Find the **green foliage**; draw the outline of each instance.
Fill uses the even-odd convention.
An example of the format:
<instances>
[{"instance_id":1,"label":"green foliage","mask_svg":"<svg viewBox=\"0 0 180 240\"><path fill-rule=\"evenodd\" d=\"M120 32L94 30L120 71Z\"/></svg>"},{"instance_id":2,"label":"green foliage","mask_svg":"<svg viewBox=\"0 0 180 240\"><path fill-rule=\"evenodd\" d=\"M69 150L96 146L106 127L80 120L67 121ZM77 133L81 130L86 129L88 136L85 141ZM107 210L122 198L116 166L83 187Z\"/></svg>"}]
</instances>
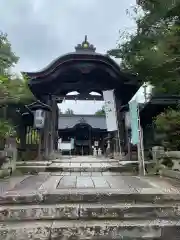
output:
<instances>
[{"instance_id":1,"label":"green foliage","mask_svg":"<svg viewBox=\"0 0 180 240\"><path fill-rule=\"evenodd\" d=\"M13 137L17 134L16 133L14 126L8 121L1 119L0 122L0 138L4 138Z\"/></svg>"},{"instance_id":2,"label":"green foliage","mask_svg":"<svg viewBox=\"0 0 180 240\"><path fill-rule=\"evenodd\" d=\"M33 96L28 86L28 80L24 75L22 79L21 79L15 75L10 74L10 70L17 62L18 61L18 57L14 54L12 50L11 45L7 38L7 35L1 32L0 33L0 106L5 105L9 103L17 103L22 102L25 104L33 100Z\"/></svg>"},{"instance_id":3,"label":"green foliage","mask_svg":"<svg viewBox=\"0 0 180 240\"><path fill-rule=\"evenodd\" d=\"M132 73L137 74L141 83L148 82L155 86L155 90L158 92L172 94L180 94L180 73L179 75L180 67L179 68L180 60L180 14L179 16L180 8L180 0L146 0L141 2L142 9L135 7L135 19L137 27L137 31L127 36L122 43L122 38L116 49L109 51L109 54L122 59L121 67L125 71ZM141 13L143 8L143 14Z\"/></svg>"},{"instance_id":4,"label":"green foliage","mask_svg":"<svg viewBox=\"0 0 180 240\"><path fill-rule=\"evenodd\" d=\"M171 158L167 157L164 157L164 158L161 163L162 164L167 167L170 168L172 168L174 164Z\"/></svg>"},{"instance_id":5,"label":"green foliage","mask_svg":"<svg viewBox=\"0 0 180 240\"><path fill-rule=\"evenodd\" d=\"M164 133L165 135L163 136L162 143L164 146L172 150L180 150L180 111L171 109L169 109L164 112L158 115L155 119L155 124L157 133L161 133L160 134Z\"/></svg>"},{"instance_id":6,"label":"green foliage","mask_svg":"<svg viewBox=\"0 0 180 240\"><path fill-rule=\"evenodd\" d=\"M100 116L104 116L105 114L105 107L104 105L101 109L95 112L95 115Z\"/></svg>"},{"instance_id":7,"label":"green foliage","mask_svg":"<svg viewBox=\"0 0 180 240\"><path fill-rule=\"evenodd\" d=\"M16 64L18 60L18 57L13 53L10 42L8 40L7 35L0 31L0 75L2 75L7 74L8 70Z\"/></svg>"},{"instance_id":8,"label":"green foliage","mask_svg":"<svg viewBox=\"0 0 180 240\"><path fill-rule=\"evenodd\" d=\"M7 35L1 32L0 33L0 117L1 115L0 122L0 138L4 139L10 136L16 136L16 132L12 124L20 124L15 120L19 119L16 112L16 106L23 105L27 104L33 100L33 96L28 86L28 81L26 77L21 78L11 73L11 68L18 62L18 57L14 54L12 50L11 45L7 38ZM10 106L14 106L10 111L10 115L8 114Z\"/></svg>"},{"instance_id":9,"label":"green foliage","mask_svg":"<svg viewBox=\"0 0 180 240\"><path fill-rule=\"evenodd\" d=\"M31 92L27 84L27 80L25 79L18 79L20 78L13 79L9 79L8 76L6 76L0 75L0 105L11 103L20 103L20 102L25 104L33 100L34 97Z\"/></svg>"}]
</instances>

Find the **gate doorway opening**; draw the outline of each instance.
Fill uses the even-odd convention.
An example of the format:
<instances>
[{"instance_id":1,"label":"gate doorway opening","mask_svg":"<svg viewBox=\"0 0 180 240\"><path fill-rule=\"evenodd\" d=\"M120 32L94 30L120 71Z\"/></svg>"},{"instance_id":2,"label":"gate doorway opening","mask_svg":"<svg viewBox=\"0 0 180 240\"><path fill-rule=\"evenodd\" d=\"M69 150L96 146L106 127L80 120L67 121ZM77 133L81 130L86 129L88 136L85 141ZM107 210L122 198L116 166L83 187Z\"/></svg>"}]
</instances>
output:
<instances>
[{"instance_id":1,"label":"gate doorway opening","mask_svg":"<svg viewBox=\"0 0 180 240\"><path fill-rule=\"evenodd\" d=\"M91 150L92 146L92 138L91 140L92 131L91 126L90 126L87 124L77 124L75 127L75 136L74 147L75 155L90 155L92 154Z\"/></svg>"}]
</instances>

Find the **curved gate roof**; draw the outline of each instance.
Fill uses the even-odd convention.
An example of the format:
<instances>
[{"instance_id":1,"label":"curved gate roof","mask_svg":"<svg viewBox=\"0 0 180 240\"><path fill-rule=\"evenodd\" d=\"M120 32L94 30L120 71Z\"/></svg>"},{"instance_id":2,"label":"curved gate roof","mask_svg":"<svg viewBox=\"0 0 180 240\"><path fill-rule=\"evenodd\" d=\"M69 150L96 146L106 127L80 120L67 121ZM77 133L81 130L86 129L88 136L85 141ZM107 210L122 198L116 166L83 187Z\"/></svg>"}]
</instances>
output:
<instances>
[{"instance_id":1,"label":"curved gate roof","mask_svg":"<svg viewBox=\"0 0 180 240\"><path fill-rule=\"evenodd\" d=\"M76 126L78 124L87 124L91 126L92 128L103 129L103 130L107 129L106 123L106 119L105 116L89 115L59 115L58 124L58 128L59 130L72 128Z\"/></svg>"},{"instance_id":2,"label":"curved gate roof","mask_svg":"<svg viewBox=\"0 0 180 240\"><path fill-rule=\"evenodd\" d=\"M95 52L95 47L88 42L86 36L82 44L79 44L75 47L76 51L62 56L58 58L47 66L47 67L37 72L25 72L30 79L29 86L31 90L36 97L41 98L45 95L53 95L63 97L68 93L74 91L78 91L84 95L88 94L93 91L97 92L101 92L105 90L115 89L118 93L119 97L123 103L125 103L130 100L135 93L139 87L137 80L134 76L128 74L121 71L119 65L107 55L103 55Z\"/></svg>"}]
</instances>

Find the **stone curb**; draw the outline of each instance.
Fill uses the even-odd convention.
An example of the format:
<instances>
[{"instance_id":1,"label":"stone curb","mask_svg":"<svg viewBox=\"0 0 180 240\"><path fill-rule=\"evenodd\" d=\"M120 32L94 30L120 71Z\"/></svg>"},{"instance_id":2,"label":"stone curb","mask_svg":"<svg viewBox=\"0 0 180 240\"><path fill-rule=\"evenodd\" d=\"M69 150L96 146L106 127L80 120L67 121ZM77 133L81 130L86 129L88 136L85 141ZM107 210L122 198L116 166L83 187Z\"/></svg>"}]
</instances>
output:
<instances>
[{"instance_id":1,"label":"stone curb","mask_svg":"<svg viewBox=\"0 0 180 240\"><path fill-rule=\"evenodd\" d=\"M68 202L75 203L89 202L96 203L101 201L101 203L116 202L121 202L130 203L134 202L147 203L161 203L173 201L180 201L180 194L175 192L169 193L160 192L158 189L140 189L139 192L135 189L131 189L127 190L123 189L113 189L109 190L109 189L98 190L94 191L94 189L90 190L84 189L65 189L61 190L57 189L54 191L48 192L43 190L39 192L30 192L26 193L25 191L15 192L12 191L4 193L0 196L0 205L7 204L36 204L40 203L49 204L70 203Z\"/></svg>"}]
</instances>

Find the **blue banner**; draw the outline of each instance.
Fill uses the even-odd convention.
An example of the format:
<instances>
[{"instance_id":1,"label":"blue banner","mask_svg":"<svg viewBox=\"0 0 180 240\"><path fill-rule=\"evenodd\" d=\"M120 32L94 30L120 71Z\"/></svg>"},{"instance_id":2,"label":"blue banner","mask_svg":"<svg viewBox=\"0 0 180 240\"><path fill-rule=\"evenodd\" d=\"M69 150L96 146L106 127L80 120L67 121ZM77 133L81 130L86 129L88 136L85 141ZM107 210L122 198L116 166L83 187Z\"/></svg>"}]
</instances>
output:
<instances>
[{"instance_id":1,"label":"blue banner","mask_svg":"<svg viewBox=\"0 0 180 240\"><path fill-rule=\"evenodd\" d=\"M131 139L133 145L134 143L134 145L139 143L139 133L138 118L138 104L136 100L131 100L133 101L129 102L130 117L131 127Z\"/></svg>"}]
</instances>

